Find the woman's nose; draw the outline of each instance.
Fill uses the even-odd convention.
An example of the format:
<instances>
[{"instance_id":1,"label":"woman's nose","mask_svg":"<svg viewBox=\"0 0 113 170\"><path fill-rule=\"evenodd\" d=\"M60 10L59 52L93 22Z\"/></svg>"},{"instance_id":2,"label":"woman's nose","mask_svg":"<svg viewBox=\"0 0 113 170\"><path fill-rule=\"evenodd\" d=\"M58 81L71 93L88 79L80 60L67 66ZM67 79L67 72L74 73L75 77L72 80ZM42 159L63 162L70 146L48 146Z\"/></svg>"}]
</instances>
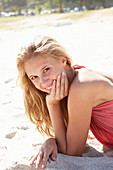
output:
<instances>
[{"instance_id":1,"label":"woman's nose","mask_svg":"<svg viewBox=\"0 0 113 170\"><path fill-rule=\"evenodd\" d=\"M45 87L46 83L47 83L47 79L42 77L41 79L40 77L40 85L41 87Z\"/></svg>"}]
</instances>

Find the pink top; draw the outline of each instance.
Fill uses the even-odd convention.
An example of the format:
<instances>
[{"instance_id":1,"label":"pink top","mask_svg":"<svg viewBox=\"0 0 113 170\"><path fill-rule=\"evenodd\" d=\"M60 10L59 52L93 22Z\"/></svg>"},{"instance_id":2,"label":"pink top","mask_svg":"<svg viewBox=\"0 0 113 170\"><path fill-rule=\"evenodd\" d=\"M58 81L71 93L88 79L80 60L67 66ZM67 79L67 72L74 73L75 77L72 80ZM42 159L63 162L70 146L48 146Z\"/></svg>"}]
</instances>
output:
<instances>
[{"instance_id":1,"label":"pink top","mask_svg":"<svg viewBox=\"0 0 113 170\"><path fill-rule=\"evenodd\" d=\"M109 147L113 148L113 100L106 102L95 107L93 107L91 121L90 128L95 137L104 145L108 147Z\"/></svg>"},{"instance_id":2,"label":"pink top","mask_svg":"<svg viewBox=\"0 0 113 170\"><path fill-rule=\"evenodd\" d=\"M113 100L106 102L97 106L93 107L92 111L92 115L91 120L90 129L94 135L97 139L99 141L104 145L108 147L109 147L113 148ZM77 69L82 68L86 68L83 66L75 65L74 68Z\"/></svg>"}]
</instances>

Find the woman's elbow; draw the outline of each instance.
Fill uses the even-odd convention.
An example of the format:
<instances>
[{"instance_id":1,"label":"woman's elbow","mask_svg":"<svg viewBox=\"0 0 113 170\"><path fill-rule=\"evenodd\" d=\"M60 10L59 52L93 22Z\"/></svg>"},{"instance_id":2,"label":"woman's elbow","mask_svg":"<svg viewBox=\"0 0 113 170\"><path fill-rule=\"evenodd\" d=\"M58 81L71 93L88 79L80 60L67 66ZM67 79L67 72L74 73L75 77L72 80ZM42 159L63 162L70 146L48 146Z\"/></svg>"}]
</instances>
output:
<instances>
[{"instance_id":1,"label":"woman's elbow","mask_svg":"<svg viewBox=\"0 0 113 170\"><path fill-rule=\"evenodd\" d=\"M59 148L59 152L66 155L73 156L77 156L81 157L83 152L79 150L72 150L64 148L65 149L60 150Z\"/></svg>"},{"instance_id":2,"label":"woman's elbow","mask_svg":"<svg viewBox=\"0 0 113 170\"><path fill-rule=\"evenodd\" d=\"M73 151L75 152L71 151L67 151L66 154L66 155L73 156L77 156L81 157L82 155L82 153L81 152Z\"/></svg>"}]
</instances>

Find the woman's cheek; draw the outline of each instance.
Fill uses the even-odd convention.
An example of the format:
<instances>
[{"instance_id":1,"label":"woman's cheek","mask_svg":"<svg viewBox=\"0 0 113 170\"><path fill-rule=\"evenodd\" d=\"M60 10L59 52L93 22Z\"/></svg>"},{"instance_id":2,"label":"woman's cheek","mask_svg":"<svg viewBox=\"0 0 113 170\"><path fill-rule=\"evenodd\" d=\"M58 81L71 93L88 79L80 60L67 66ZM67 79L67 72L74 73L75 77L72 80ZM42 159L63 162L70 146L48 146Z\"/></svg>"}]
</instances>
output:
<instances>
[{"instance_id":1,"label":"woman's cheek","mask_svg":"<svg viewBox=\"0 0 113 170\"><path fill-rule=\"evenodd\" d=\"M32 82L34 86L38 89L40 89L38 84L36 82Z\"/></svg>"}]
</instances>

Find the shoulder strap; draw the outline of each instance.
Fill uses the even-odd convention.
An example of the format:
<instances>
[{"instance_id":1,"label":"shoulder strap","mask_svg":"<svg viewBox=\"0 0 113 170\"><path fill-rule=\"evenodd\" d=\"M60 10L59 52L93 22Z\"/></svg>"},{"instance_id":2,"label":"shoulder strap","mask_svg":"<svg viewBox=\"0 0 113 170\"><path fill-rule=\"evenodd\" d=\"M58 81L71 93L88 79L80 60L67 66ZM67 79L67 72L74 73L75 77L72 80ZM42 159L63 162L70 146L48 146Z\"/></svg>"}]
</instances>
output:
<instances>
[{"instance_id":1,"label":"shoulder strap","mask_svg":"<svg viewBox=\"0 0 113 170\"><path fill-rule=\"evenodd\" d=\"M85 66L81 66L77 64L72 67L75 69L86 68Z\"/></svg>"}]
</instances>

